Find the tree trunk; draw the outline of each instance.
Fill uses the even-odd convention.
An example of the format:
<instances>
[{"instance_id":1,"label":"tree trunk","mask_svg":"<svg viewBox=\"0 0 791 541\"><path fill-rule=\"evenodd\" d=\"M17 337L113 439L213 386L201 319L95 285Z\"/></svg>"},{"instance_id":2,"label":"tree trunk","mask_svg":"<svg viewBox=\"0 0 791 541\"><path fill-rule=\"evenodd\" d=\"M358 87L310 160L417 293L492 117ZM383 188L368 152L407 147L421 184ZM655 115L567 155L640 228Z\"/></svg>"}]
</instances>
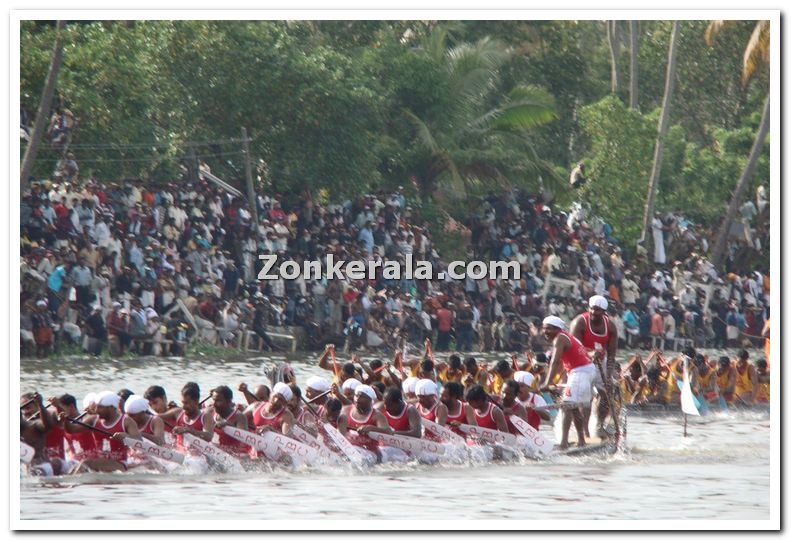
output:
<instances>
[{"instance_id":1,"label":"tree trunk","mask_svg":"<svg viewBox=\"0 0 791 541\"><path fill-rule=\"evenodd\" d=\"M766 96L760 125L746 165L737 184L727 210L726 215L715 242L711 257L711 262L718 269L722 262L731 225L740 206L743 196L756 168L769 128L769 113L770 109L769 96Z\"/></svg>"},{"instance_id":2,"label":"tree trunk","mask_svg":"<svg viewBox=\"0 0 791 541\"><path fill-rule=\"evenodd\" d=\"M617 95L621 87L621 73L618 64L618 59L620 55L620 39L618 25L618 21L606 21L607 29L607 36L610 54L611 66L611 92Z\"/></svg>"},{"instance_id":3,"label":"tree trunk","mask_svg":"<svg viewBox=\"0 0 791 541\"><path fill-rule=\"evenodd\" d=\"M630 34L630 108L638 110L638 52L639 48L638 21L633 20L629 22Z\"/></svg>"},{"instance_id":4,"label":"tree trunk","mask_svg":"<svg viewBox=\"0 0 791 541\"><path fill-rule=\"evenodd\" d=\"M661 114L659 123L652 168L644 214L641 240L646 240L654 212L655 198L660 176L664 145L664 141L669 124L670 112L670 107L674 85L676 68L676 55L677 51L679 22L674 20L670 41L664 94Z\"/></svg>"},{"instance_id":5,"label":"tree trunk","mask_svg":"<svg viewBox=\"0 0 791 541\"><path fill-rule=\"evenodd\" d=\"M56 27L56 37L48 73L37 112L33 130L24 154L20 174L21 190L23 194L28 186L27 180L32 170L44 130L46 122L50 115L52 98L62 58L63 43L62 38L65 21L59 20Z\"/></svg>"}]
</instances>

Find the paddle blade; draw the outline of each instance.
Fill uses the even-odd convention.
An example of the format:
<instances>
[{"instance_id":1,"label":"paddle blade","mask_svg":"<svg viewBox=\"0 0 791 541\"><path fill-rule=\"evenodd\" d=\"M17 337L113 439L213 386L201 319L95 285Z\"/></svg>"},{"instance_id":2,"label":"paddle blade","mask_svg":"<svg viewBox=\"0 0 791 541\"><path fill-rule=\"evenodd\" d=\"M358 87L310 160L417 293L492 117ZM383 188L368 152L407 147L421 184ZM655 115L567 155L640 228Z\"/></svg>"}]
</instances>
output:
<instances>
[{"instance_id":1,"label":"paddle blade","mask_svg":"<svg viewBox=\"0 0 791 541\"><path fill-rule=\"evenodd\" d=\"M686 367L686 363L685 361L684 370L684 378L681 390L681 408L684 413L690 415L700 416L694 395L692 392L688 374Z\"/></svg>"}]
</instances>

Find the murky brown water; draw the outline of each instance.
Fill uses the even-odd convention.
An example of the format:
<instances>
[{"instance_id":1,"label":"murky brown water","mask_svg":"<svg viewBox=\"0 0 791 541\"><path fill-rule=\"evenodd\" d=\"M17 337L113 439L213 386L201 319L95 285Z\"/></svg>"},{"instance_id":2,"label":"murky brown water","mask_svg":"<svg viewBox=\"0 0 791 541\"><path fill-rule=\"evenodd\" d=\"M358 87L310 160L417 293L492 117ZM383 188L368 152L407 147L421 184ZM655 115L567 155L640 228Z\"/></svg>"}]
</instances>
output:
<instances>
[{"instance_id":1,"label":"murky brown water","mask_svg":"<svg viewBox=\"0 0 791 541\"><path fill-rule=\"evenodd\" d=\"M769 519L769 417L767 413L733 412L689 420L689 437L683 438L680 416L644 417L633 415L629 418L629 452L622 456L555 457L540 463L424 466L420 465L382 465L362 473L344 467L291 472L265 471L238 476L227 475L91 474L55 479L21 478L21 519L113 519L231 519L242 508L246 519L471 519L525 519L531 517L550 519ZM128 361L102 361L74 358L57 361L22 360L20 390L37 390L47 397L67 391L81 399L87 392L128 388L140 393L151 384L163 385L174 400L185 381L196 381L204 392L218 384L265 383L264 367L284 357L220 359L201 357L186 359L140 359ZM300 382L323 371L315 366L316 355L290 357ZM552 433L552 426L542 426L542 432Z\"/></svg>"}]
</instances>

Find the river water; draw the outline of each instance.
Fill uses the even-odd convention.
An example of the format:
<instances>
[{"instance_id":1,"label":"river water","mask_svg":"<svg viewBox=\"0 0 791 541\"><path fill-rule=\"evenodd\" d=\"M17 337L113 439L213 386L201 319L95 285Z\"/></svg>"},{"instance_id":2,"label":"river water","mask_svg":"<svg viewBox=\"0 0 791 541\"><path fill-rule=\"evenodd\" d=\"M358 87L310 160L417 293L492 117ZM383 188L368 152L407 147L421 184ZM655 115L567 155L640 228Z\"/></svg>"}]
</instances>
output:
<instances>
[{"instance_id":1,"label":"river water","mask_svg":"<svg viewBox=\"0 0 791 541\"><path fill-rule=\"evenodd\" d=\"M614 456L558 456L539 462L433 466L384 464L363 472L341 467L291 472L269 470L243 475L165 475L150 473L94 474L51 479L21 477L20 519L238 519L240 509L246 519L296 520L301 519L531 519L769 519L770 500L770 419L768 413L740 412L715 413L703 418L690 418L687 438L683 437L681 415L653 417L629 414L628 452ZM140 394L151 384L160 384L175 401L182 385L190 380L199 383L203 394L216 385L268 383L263 369L283 357L208 358L200 355L193 358L141 359L116 361L70 358L59 360L21 360L20 390L38 390L44 397L68 392L81 399L87 392L128 388ZM328 375L316 366L316 355L288 358L302 383L312 374ZM552 434L553 426L541 426L541 431Z\"/></svg>"}]
</instances>

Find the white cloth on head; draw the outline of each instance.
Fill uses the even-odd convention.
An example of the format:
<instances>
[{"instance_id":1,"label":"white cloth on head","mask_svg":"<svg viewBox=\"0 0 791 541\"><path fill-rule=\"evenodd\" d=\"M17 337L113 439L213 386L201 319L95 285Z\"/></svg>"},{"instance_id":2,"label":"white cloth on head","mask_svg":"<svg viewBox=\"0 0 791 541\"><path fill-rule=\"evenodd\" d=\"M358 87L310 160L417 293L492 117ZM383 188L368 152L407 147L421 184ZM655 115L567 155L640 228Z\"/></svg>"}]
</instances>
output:
<instances>
[{"instance_id":1,"label":"white cloth on head","mask_svg":"<svg viewBox=\"0 0 791 541\"><path fill-rule=\"evenodd\" d=\"M354 393L355 395L360 394L364 394L369 397L372 401L376 401L376 392L370 385L360 384L355 387Z\"/></svg>"},{"instance_id":2,"label":"white cloth on head","mask_svg":"<svg viewBox=\"0 0 791 541\"><path fill-rule=\"evenodd\" d=\"M82 404L83 405L83 409L87 409L91 406L96 404L97 400L97 396L96 393L91 392L87 394L84 396Z\"/></svg>"},{"instance_id":3,"label":"white cloth on head","mask_svg":"<svg viewBox=\"0 0 791 541\"><path fill-rule=\"evenodd\" d=\"M131 414L135 414L143 412L147 410L149 406L148 402L145 398L138 395L131 395L126 401L124 405L124 409L126 413Z\"/></svg>"},{"instance_id":4,"label":"white cloth on head","mask_svg":"<svg viewBox=\"0 0 791 541\"><path fill-rule=\"evenodd\" d=\"M346 380L345 380L342 385L342 389L343 391L350 390L355 391L358 386L362 384L360 381L354 378L350 378Z\"/></svg>"},{"instance_id":5,"label":"white cloth on head","mask_svg":"<svg viewBox=\"0 0 791 541\"><path fill-rule=\"evenodd\" d=\"M406 395L406 393L413 394L415 393L416 386L419 378L412 376L410 376L403 381L402 386L402 390Z\"/></svg>"},{"instance_id":6,"label":"white cloth on head","mask_svg":"<svg viewBox=\"0 0 791 541\"><path fill-rule=\"evenodd\" d=\"M314 390L318 392L324 392L330 390L330 383L325 379L321 377L317 376L313 376L308 379L306 383L306 387Z\"/></svg>"},{"instance_id":7,"label":"white cloth on head","mask_svg":"<svg viewBox=\"0 0 791 541\"><path fill-rule=\"evenodd\" d=\"M118 408L120 401L120 397L116 393L109 391L102 391L96 398L96 402L97 406L106 407L113 407Z\"/></svg>"},{"instance_id":8,"label":"white cloth on head","mask_svg":"<svg viewBox=\"0 0 791 541\"><path fill-rule=\"evenodd\" d=\"M293 396L293 392L290 387L286 384L282 382L278 382L274 387L272 393L275 394L280 394L286 401L290 401Z\"/></svg>"},{"instance_id":9,"label":"white cloth on head","mask_svg":"<svg viewBox=\"0 0 791 541\"><path fill-rule=\"evenodd\" d=\"M518 371L514 374L513 378L517 383L524 384L528 386L531 386L534 380L534 376L530 373L525 371Z\"/></svg>"},{"instance_id":10,"label":"white cloth on head","mask_svg":"<svg viewBox=\"0 0 791 541\"><path fill-rule=\"evenodd\" d=\"M418 396L433 396L437 394L437 386L435 382L429 379L421 379L416 383L415 390L415 394Z\"/></svg>"},{"instance_id":11,"label":"white cloth on head","mask_svg":"<svg viewBox=\"0 0 791 541\"><path fill-rule=\"evenodd\" d=\"M564 321L560 318L556 316L546 316L542 322L543 326L547 326L547 325L556 327L562 330L566 328Z\"/></svg>"},{"instance_id":12,"label":"white cloth on head","mask_svg":"<svg viewBox=\"0 0 791 541\"><path fill-rule=\"evenodd\" d=\"M606 311L608 308L608 302L605 297L599 295L595 295L589 298L589 308L600 308Z\"/></svg>"},{"instance_id":13,"label":"white cloth on head","mask_svg":"<svg viewBox=\"0 0 791 541\"><path fill-rule=\"evenodd\" d=\"M563 403L574 403L583 406L589 406L592 400L592 390L593 384L596 374L596 367L591 363L572 369L568 374L567 385L563 395Z\"/></svg>"}]
</instances>

